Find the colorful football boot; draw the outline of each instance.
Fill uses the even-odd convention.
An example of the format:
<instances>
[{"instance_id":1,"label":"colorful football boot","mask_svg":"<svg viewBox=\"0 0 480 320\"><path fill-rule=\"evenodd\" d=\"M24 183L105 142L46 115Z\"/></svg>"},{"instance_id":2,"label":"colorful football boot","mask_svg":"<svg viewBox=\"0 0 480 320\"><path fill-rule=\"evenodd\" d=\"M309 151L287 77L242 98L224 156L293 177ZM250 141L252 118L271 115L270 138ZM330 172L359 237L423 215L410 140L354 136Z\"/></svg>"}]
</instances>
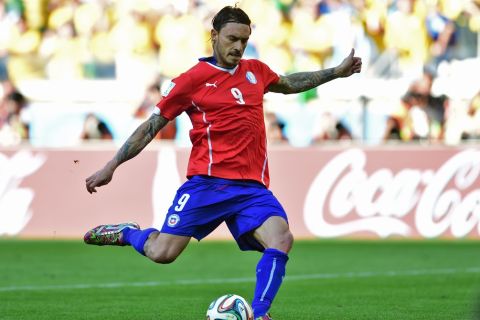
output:
<instances>
[{"instance_id":1,"label":"colorful football boot","mask_svg":"<svg viewBox=\"0 0 480 320\"><path fill-rule=\"evenodd\" d=\"M113 224L101 225L94 228L88 231L84 236L84 242L87 244L97 245L101 246L106 245L123 246L127 245L123 241L123 230L127 228L140 229L140 227L137 223L129 222L130 223Z\"/></svg>"}]
</instances>

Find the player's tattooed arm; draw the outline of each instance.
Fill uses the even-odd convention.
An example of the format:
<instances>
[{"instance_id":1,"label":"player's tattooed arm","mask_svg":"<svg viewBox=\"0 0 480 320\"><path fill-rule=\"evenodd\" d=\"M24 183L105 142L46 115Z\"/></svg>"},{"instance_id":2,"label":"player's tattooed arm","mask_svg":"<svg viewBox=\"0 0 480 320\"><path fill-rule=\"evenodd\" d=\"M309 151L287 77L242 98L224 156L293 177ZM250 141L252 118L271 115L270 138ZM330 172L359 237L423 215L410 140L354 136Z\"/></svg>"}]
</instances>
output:
<instances>
[{"instance_id":1,"label":"player's tattooed arm","mask_svg":"<svg viewBox=\"0 0 480 320\"><path fill-rule=\"evenodd\" d=\"M86 179L86 187L88 192L91 193L96 192L96 188L107 184L112 180L114 172L119 165L139 154L153 139L162 128L168 123L167 119L159 115L153 114L149 119L142 123L126 141L116 154L114 158L110 161L101 169Z\"/></svg>"},{"instance_id":2,"label":"player's tattooed arm","mask_svg":"<svg viewBox=\"0 0 480 320\"><path fill-rule=\"evenodd\" d=\"M361 58L353 56L355 52L353 48L349 55L336 67L313 72L301 72L292 74L285 76L281 76L278 82L269 86L269 91L274 92L288 94L303 92L321 85L325 83L340 77L348 77L355 73L361 72L362 63Z\"/></svg>"},{"instance_id":3,"label":"player's tattooed arm","mask_svg":"<svg viewBox=\"0 0 480 320\"><path fill-rule=\"evenodd\" d=\"M273 84L269 87L269 91L274 92L288 94L298 93L303 92L321 85L327 82L339 77L338 73L335 70L335 68L331 68L313 72L303 72L295 73L285 76L281 76L277 83Z\"/></svg>"},{"instance_id":4,"label":"player's tattooed arm","mask_svg":"<svg viewBox=\"0 0 480 320\"><path fill-rule=\"evenodd\" d=\"M124 162L129 160L139 154L154 138L158 133L168 122L168 120L160 115L152 114L149 119L148 119L139 126L127 140L119 150L115 156L113 160L117 166Z\"/></svg>"}]
</instances>

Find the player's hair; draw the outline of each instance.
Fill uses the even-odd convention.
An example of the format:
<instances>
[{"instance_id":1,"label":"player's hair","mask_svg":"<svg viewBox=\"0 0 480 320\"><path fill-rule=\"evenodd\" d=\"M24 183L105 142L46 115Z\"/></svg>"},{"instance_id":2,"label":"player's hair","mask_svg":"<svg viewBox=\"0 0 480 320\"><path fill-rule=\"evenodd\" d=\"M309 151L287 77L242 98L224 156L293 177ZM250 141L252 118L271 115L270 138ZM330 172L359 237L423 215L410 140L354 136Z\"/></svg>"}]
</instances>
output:
<instances>
[{"instance_id":1,"label":"player's hair","mask_svg":"<svg viewBox=\"0 0 480 320\"><path fill-rule=\"evenodd\" d=\"M235 5L235 7L227 6L222 9L216 14L212 20L212 25L215 31L219 32L224 25L231 22L249 25L250 28L251 23L250 19L246 13Z\"/></svg>"}]
</instances>

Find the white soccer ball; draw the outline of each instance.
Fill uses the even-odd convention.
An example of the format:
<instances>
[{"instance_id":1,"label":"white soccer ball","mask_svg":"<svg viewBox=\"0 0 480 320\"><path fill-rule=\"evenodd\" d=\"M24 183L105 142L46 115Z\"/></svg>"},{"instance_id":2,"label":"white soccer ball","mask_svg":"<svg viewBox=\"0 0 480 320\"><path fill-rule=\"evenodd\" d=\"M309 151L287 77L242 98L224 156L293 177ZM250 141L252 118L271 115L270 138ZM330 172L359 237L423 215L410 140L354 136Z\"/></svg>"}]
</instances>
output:
<instances>
[{"instance_id":1,"label":"white soccer ball","mask_svg":"<svg viewBox=\"0 0 480 320\"><path fill-rule=\"evenodd\" d=\"M228 294L220 297L216 299L209 305L206 316L206 320L253 320L253 312L251 307L247 301L242 297L238 295L232 294Z\"/></svg>"}]
</instances>

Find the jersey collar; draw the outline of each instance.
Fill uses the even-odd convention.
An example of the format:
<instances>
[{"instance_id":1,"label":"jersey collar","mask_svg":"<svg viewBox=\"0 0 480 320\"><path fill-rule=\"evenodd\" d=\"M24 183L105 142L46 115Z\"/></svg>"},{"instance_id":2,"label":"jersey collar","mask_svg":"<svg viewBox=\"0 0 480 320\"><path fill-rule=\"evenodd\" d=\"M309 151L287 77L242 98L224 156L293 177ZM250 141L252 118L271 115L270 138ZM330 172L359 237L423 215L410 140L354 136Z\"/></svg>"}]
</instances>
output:
<instances>
[{"instance_id":1,"label":"jersey collar","mask_svg":"<svg viewBox=\"0 0 480 320\"><path fill-rule=\"evenodd\" d=\"M228 72L232 75L234 74L238 67L238 65L232 68L227 68L221 67L217 65L217 61L215 57L213 56L209 56L211 57L205 57L199 58L199 61L201 61L205 62L215 68L222 71Z\"/></svg>"}]
</instances>

